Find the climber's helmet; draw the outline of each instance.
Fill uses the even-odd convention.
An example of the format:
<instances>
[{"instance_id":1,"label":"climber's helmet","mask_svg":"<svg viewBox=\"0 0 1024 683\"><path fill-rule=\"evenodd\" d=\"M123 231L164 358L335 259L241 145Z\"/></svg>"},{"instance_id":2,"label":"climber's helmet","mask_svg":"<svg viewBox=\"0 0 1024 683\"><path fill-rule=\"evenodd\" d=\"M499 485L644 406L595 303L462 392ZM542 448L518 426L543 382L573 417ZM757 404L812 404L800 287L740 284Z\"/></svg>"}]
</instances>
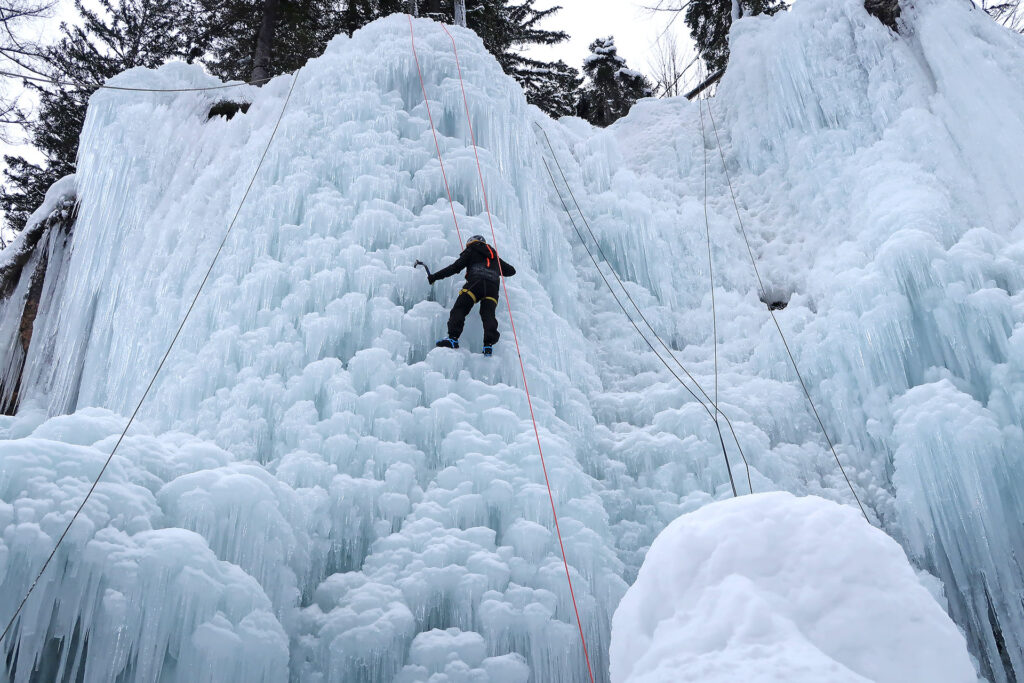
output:
<instances>
[{"instance_id":1,"label":"climber's helmet","mask_svg":"<svg viewBox=\"0 0 1024 683\"><path fill-rule=\"evenodd\" d=\"M486 241L483 235L472 235L467 242L467 246L475 242L481 242L486 244Z\"/></svg>"}]
</instances>

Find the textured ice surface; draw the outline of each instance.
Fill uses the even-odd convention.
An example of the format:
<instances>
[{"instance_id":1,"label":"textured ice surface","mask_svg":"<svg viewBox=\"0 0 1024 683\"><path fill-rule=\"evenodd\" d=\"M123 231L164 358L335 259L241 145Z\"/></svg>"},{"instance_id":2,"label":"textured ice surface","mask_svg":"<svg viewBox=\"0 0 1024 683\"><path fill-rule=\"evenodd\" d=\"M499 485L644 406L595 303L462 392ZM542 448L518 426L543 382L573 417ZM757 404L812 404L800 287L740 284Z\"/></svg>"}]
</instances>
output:
<instances>
[{"instance_id":1,"label":"textured ice surface","mask_svg":"<svg viewBox=\"0 0 1024 683\"><path fill-rule=\"evenodd\" d=\"M60 288L65 266L69 257L67 228L73 223L73 204L75 200L75 176L69 175L55 182L48 190L40 207L29 217L23 229L5 250L0 253L0 409L10 413L16 402L15 396L26 357L25 311L36 296L38 304L34 309L34 323L42 327L55 299L53 293Z\"/></svg>"},{"instance_id":2,"label":"textured ice surface","mask_svg":"<svg viewBox=\"0 0 1024 683\"><path fill-rule=\"evenodd\" d=\"M312 681L491 680L582 681L587 676L507 319L494 359L479 356L480 324L470 321L460 352L433 349L460 283L454 278L430 288L413 260L440 266L459 251L409 43L408 19L395 15L335 41L302 71L273 146L215 270L138 421L5 645L15 681L65 665L96 681L143 671L164 680L291 678ZM939 0L908 10L905 36L892 35L854 0L805 0L787 14L738 22L731 67L712 106L736 192L768 290L791 301L778 316L869 514L944 582L950 612L993 679L1024 670L1024 623L1013 597L1021 582L1020 462L1024 396L1023 275L1024 44L977 12ZM607 680L611 616L657 534L674 518L730 494L716 432L705 411L669 377L617 309L578 243L545 174L532 122L543 124L609 258L682 360L711 391L713 355L703 222L703 149L697 103L646 100L610 129L596 130L576 118L554 123L533 108L471 33L454 28L501 252L519 271L508 285L591 660L599 680ZM20 414L0 420L0 614L10 614L115 440L202 278L270 134L291 81L282 76L261 89L240 88L253 103L247 114L206 120L214 94L96 93L81 142L74 246L52 305L28 352ZM756 287L709 128L709 205L717 290L721 406L730 414L751 465L754 491L782 490L853 502L798 388ZM417 47L463 235L488 233L450 40L437 24L417 19ZM121 74L118 84L168 88L217 84L195 66L173 65Z\"/></svg>"},{"instance_id":3,"label":"textured ice surface","mask_svg":"<svg viewBox=\"0 0 1024 683\"><path fill-rule=\"evenodd\" d=\"M719 502L683 516L669 525L653 542L638 576L614 615L610 671L613 683L652 683L754 681L893 683L928 681L935 683L975 683L977 679L962 633L917 579L902 549L893 539L867 524L857 510L815 497L797 498L779 491Z\"/></svg>"}]
</instances>

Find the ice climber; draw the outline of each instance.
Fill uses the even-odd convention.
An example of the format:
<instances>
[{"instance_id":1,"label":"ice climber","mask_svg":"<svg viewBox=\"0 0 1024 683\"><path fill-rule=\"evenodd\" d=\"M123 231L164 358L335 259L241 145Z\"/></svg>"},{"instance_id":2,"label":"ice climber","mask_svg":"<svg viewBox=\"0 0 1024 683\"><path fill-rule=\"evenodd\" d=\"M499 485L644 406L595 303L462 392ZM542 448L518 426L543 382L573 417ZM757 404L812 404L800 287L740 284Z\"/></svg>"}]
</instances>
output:
<instances>
[{"instance_id":1,"label":"ice climber","mask_svg":"<svg viewBox=\"0 0 1024 683\"><path fill-rule=\"evenodd\" d=\"M493 346L499 338L498 324L495 313L498 302L500 277L516 275L515 268L497 256L497 252L487 244L483 236L474 234L467 242L463 251L454 263L428 276L430 284L458 273L466 268L466 281L452 308L448 322L448 336L436 342L436 347L459 349L459 337L463 330L466 317L476 303L480 303L480 315L484 332L483 343L483 353L488 356L492 355Z\"/></svg>"}]
</instances>

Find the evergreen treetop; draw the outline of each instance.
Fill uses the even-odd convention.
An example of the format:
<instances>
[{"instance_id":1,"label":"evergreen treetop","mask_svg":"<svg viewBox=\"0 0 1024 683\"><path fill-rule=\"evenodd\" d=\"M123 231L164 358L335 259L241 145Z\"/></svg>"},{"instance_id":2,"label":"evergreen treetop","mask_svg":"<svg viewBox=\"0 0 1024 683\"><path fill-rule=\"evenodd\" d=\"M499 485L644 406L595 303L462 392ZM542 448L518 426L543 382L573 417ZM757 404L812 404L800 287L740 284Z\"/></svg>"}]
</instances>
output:
<instances>
[{"instance_id":1,"label":"evergreen treetop","mask_svg":"<svg viewBox=\"0 0 1024 683\"><path fill-rule=\"evenodd\" d=\"M541 10L534 7L535 0L466 0L467 26L478 34L489 52L494 55L506 74L516 79L523 88L529 102L555 117L574 113L581 79L578 71L561 60L549 62L528 57L521 52L523 48L533 45L553 45L569 40L567 32L542 28L540 24L561 10L560 5ZM452 21L454 16L453 0L431 0L420 4L421 15L444 21Z\"/></svg>"},{"instance_id":2,"label":"evergreen treetop","mask_svg":"<svg viewBox=\"0 0 1024 683\"><path fill-rule=\"evenodd\" d=\"M625 59L618 55L613 36L599 38L590 44L591 53L584 61L584 71L588 80L581 93L578 109L579 116L598 126L606 126L625 115L637 100L653 95L653 87L644 75L628 67Z\"/></svg>"},{"instance_id":3,"label":"evergreen treetop","mask_svg":"<svg viewBox=\"0 0 1024 683\"><path fill-rule=\"evenodd\" d=\"M277 7L269 72L271 76L294 71L311 58L321 55L331 37L343 31L349 34L372 18L373 3L369 0L346 1L344 10L338 0L280 0ZM251 74L258 33L263 16L265 0L196 0L199 12L189 21L200 36L199 41L209 44L209 52L203 60L210 72L225 80L248 80Z\"/></svg>"}]
</instances>

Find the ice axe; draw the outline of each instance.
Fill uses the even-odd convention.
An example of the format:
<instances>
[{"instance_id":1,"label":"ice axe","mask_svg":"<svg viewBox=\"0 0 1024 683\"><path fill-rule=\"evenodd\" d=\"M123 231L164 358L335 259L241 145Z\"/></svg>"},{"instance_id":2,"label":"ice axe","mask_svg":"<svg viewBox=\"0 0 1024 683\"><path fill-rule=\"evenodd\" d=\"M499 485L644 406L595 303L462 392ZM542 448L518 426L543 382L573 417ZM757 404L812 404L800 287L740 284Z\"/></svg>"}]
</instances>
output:
<instances>
[{"instance_id":1,"label":"ice axe","mask_svg":"<svg viewBox=\"0 0 1024 683\"><path fill-rule=\"evenodd\" d=\"M429 268L426 264L419 260L415 260L414 267L423 267L428 277L431 277L431 273Z\"/></svg>"}]
</instances>

